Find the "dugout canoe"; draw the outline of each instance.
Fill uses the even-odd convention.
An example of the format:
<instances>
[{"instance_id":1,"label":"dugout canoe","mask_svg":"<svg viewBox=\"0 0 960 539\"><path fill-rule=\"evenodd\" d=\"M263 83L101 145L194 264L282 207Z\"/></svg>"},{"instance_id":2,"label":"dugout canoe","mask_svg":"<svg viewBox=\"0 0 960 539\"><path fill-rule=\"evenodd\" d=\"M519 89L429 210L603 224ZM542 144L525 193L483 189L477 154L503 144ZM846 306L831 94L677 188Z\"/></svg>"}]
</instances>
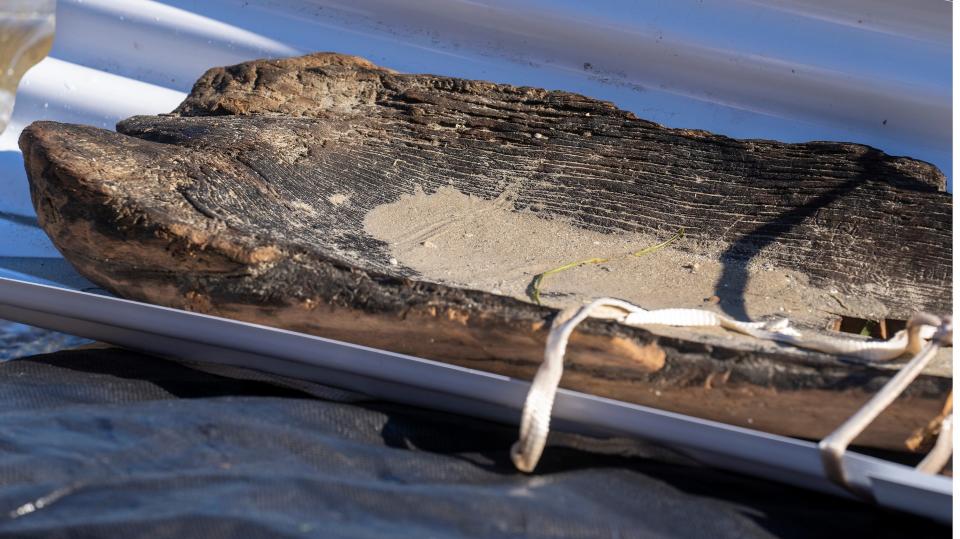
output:
<instances>
[{"instance_id":1,"label":"dugout canoe","mask_svg":"<svg viewBox=\"0 0 960 539\"><path fill-rule=\"evenodd\" d=\"M595 293L625 295L645 306L707 307L741 319L784 315L823 332L864 321L863 330L887 332L916 311L943 313L951 311L951 202L942 173L925 163L853 143L737 140L696 130L664 128L605 102L570 93L435 76L400 74L351 56L323 53L296 58L256 61L207 71L173 114L125 119L115 131L42 121L25 128L20 140L38 219L59 250L85 277L122 297L290 329L528 379L541 361L545 334L556 308ZM891 369L717 332L631 327L592 319L572 339L564 387L785 435L816 439L828 434L890 377ZM939 413L951 385L949 368L925 374L857 442L862 445L895 450ZM551 276L539 305L528 292L535 277L572 261L607 259ZM684 237L647 256L629 256L682 231Z\"/></svg>"}]
</instances>

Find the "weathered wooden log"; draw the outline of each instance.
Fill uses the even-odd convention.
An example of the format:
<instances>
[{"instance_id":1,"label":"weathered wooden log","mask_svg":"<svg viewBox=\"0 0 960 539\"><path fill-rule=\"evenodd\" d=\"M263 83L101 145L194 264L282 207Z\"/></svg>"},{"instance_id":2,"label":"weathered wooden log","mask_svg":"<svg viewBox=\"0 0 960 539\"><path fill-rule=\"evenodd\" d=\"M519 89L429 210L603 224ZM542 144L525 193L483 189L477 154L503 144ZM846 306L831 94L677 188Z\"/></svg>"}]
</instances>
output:
<instances>
[{"instance_id":1,"label":"weathered wooden log","mask_svg":"<svg viewBox=\"0 0 960 539\"><path fill-rule=\"evenodd\" d=\"M856 144L824 142L786 144L763 140L736 140L701 131L663 128L601 101L563 92L425 75L398 74L351 56L320 54L291 59L253 62L208 71L173 114L124 120L114 131L41 121L25 129L20 140L39 221L66 258L87 278L123 297L271 325L529 379L542 358L546 330L555 309L525 299L522 289L534 275L571 261L600 256L611 260L552 277L544 296L549 305L570 304L591 295L622 295L647 307L706 306L739 318L786 314L807 326L824 326L834 316L904 320L914 311L949 312L951 304L951 202L940 171L928 164ZM716 332L634 328L592 319L572 339L564 387L782 434L818 439L833 429L890 377L890 370ZM901 449L911 433L937 415L951 383L948 376L924 375L859 441L862 445ZM685 239L645 257L615 256L672 234L683 227Z\"/></svg>"}]
</instances>

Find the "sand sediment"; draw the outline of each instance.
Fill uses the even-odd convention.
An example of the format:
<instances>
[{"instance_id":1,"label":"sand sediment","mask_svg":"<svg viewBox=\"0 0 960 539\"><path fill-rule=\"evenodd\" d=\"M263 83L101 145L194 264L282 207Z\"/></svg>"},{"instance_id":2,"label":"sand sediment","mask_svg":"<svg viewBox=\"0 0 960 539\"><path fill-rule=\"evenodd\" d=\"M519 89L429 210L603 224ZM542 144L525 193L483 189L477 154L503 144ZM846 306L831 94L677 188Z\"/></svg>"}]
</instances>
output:
<instances>
[{"instance_id":1,"label":"sand sediment","mask_svg":"<svg viewBox=\"0 0 960 539\"><path fill-rule=\"evenodd\" d=\"M702 308L723 312L735 299L731 280L745 282L742 303L748 317L786 316L797 322L823 327L828 320L860 301L811 286L806 274L775 266L760 257L745 263L717 259L724 246L698 246L682 240L655 252L635 258L631 253L665 240L676 231L659 236L639 234L609 234L584 229L568 221L546 218L513 207L509 190L493 201L467 195L447 186L429 194L420 191L369 211L363 224L367 233L388 243L397 262L420 273L425 279L530 300L528 287L536 274L576 261L593 258L610 258L608 262L584 265L545 278L540 297L545 305L560 307L576 305L601 296L619 297L649 309L675 307Z\"/></svg>"}]
</instances>

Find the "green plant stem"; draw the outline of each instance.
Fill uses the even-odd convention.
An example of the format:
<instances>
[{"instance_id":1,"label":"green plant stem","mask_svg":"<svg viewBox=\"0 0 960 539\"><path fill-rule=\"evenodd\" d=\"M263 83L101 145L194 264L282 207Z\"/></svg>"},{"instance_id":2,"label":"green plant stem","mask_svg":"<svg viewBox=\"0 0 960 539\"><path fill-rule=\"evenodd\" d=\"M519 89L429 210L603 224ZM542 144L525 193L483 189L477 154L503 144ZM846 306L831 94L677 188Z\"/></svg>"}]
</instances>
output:
<instances>
[{"instance_id":1,"label":"green plant stem","mask_svg":"<svg viewBox=\"0 0 960 539\"><path fill-rule=\"evenodd\" d=\"M597 257L571 262L563 265L543 272L534 276L528 289L528 293L532 300L539 305L542 305L540 297L543 281L547 276L555 274L584 265L591 264L598 264L625 257L630 256L638 257L655 252L684 237L685 231L682 226L675 235L664 241L637 251L610 258L603 258Z\"/></svg>"}]
</instances>

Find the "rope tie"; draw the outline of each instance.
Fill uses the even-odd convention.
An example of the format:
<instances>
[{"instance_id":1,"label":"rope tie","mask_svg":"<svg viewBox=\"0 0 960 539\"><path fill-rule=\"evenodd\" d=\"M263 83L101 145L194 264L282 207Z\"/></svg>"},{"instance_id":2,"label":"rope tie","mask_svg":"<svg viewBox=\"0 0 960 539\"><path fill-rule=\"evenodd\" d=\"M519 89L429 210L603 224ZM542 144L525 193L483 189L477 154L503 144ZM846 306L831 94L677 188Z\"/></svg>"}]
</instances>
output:
<instances>
[{"instance_id":1,"label":"rope tie","mask_svg":"<svg viewBox=\"0 0 960 539\"><path fill-rule=\"evenodd\" d=\"M767 322L742 322L708 311L696 309L673 309L647 310L625 301L611 298L600 298L586 305L561 311L554 319L546 342L544 358L533 380L526 398L522 414L519 439L511 448L511 457L517 469L528 473L534 470L543 452L549 432L552 409L563 370L563 362L569 338L576 327L588 317L611 319L629 326L638 326L656 324L679 327L720 327L756 338L790 344L798 347L871 361L888 361L908 352L913 355L919 353L924 343L933 337L940 322L930 315L919 315L911 319L906 330L902 330L886 341L872 340L866 341L802 332L790 326L788 320L783 318Z\"/></svg>"}]
</instances>

